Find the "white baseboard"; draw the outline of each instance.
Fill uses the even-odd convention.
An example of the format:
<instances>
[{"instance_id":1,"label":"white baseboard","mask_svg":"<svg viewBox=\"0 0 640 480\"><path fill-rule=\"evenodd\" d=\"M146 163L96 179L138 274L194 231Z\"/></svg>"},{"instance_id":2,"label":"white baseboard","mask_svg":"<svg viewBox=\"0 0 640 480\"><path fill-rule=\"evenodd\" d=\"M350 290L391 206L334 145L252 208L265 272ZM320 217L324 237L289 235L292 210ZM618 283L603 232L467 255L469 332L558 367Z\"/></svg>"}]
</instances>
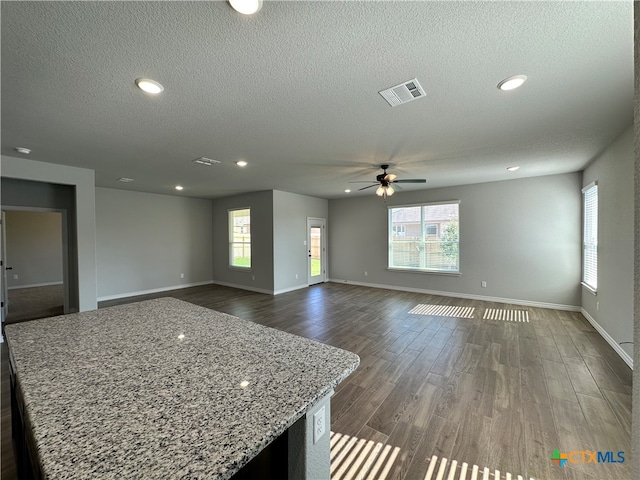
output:
<instances>
[{"instance_id":1,"label":"white baseboard","mask_svg":"<svg viewBox=\"0 0 640 480\"><path fill-rule=\"evenodd\" d=\"M308 288L309 284L301 284L295 286L283 289L275 290L272 295L277 295L306 288Z\"/></svg>"},{"instance_id":2,"label":"white baseboard","mask_svg":"<svg viewBox=\"0 0 640 480\"><path fill-rule=\"evenodd\" d=\"M580 308L580 312L598 332L611 346L619 355L632 370L633 368L633 359L604 329L584 308Z\"/></svg>"},{"instance_id":3,"label":"white baseboard","mask_svg":"<svg viewBox=\"0 0 640 480\"><path fill-rule=\"evenodd\" d=\"M140 291L129 292L99 297L97 299L98 302L136 296L149 294L192 287L198 286L207 285L214 283L213 281L205 281L201 282L197 282L193 283L176 285Z\"/></svg>"},{"instance_id":4,"label":"white baseboard","mask_svg":"<svg viewBox=\"0 0 640 480\"><path fill-rule=\"evenodd\" d=\"M450 297L454 297L492 302L496 302L517 305L560 310L579 312L582 307L570 305L558 304L506 298L485 296L452 292L422 289L417 288L396 286L361 282L348 280L336 279L330 279L329 281L337 283L344 283L361 286L384 289L420 293Z\"/></svg>"},{"instance_id":5,"label":"white baseboard","mask_svg":"<svg viewBox=\"0 0 640 480\"><path fill-rule=\"evenodd\" d=\"M271 290L254 287L226 282L214 281L213 284L235 288L243 290L252 291L258 293L262 293L274 296L277 295L297 290L303 289L309 286L306 284L302 284L287 288L283 289L275 290Z\"/></svg>"},{"instance_id":6,"label":"white baseboard","mask_svg":"<svg viewBox=\"0 0 640 480\"><path fill-rule=\"evenodd\" d=\"M275 291L256 287L251 287L244 285L227 282L217 281L212 281L211 283L218 285L244 290L271 295L273 295Z\"/></svg>"},{"instance_id":7,"label":"white baseboard","mask_svg":"<svg viewBox=\"0 0 640 480\"><path fill-rule=\"evenodd\" d=\"M200 282L170 286L153 289L123 293L98 297L96 301L104 301L136 296L155 293L192 287L197 286L213 284L250 291L271 295L276 295L289 292L300 289L307 288L308 284L303 284L276 291L227 282L217 281L203 281L205 282Z\"/></svg>"},{"instance_id":8,"label":"white baseboard","mask_svg":"<svg viewBox=\"0 0 640 480\"><path fill-rule=\"evenodd\" d=\"M57 282L50 282L34 284L26 285L15 286L11 286L6 289L10 290L21 289L30 288L41 287L58 285L62 285L63 284L62 280Z\"/></svg>"}]
</instances>

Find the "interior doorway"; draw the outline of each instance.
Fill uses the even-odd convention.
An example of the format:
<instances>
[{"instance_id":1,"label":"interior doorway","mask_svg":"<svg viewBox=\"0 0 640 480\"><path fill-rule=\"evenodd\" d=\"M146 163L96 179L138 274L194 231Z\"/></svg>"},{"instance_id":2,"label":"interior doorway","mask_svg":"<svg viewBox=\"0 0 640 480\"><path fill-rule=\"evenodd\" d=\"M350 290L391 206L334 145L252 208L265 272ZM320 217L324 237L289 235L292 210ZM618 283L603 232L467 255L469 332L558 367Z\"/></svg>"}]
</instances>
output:
<instances>
[{"instance_id":1,"label":"interior doorway","mask_svg":"<svg viewBox=\"0 0 640 480\"><path fill-rule=\"evenodd\" d=\"M307 220L307 236L308 258L308 285L313 285L319 283L325 282L327 277L327 266L326 261L327 257L326 238L326 219L322 218L313 218L309 217Z\"/></svg>"},{"instance_id":2,"label":"interior doorway","mask_svg":"<svg viewBox=\"0 0 640 480\"><path fill-rule=\"evenodd\" d=\"M7 324L65 314L69 311L68 272L68 247L65 211L45 208L15 207L4 207L2 213L2 283L3 323Z\"/></svg>"}]
</instances>

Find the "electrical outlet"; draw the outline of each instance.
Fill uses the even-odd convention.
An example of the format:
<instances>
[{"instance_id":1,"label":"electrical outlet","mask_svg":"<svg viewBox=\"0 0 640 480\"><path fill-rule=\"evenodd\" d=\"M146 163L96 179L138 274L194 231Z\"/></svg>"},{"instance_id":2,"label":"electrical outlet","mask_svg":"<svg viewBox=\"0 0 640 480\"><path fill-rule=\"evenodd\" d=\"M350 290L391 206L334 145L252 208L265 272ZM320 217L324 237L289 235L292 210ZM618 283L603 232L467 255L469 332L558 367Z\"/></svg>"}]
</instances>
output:
<instances>
[{"instance_id":1,"label":"electrical outlet","mask_svg":"<svg viewBox=\"0 0 640 480\"><path fill-rule=\"evenodd\" d=\"M255 275L252 275L252 280L255 281Z\"/></svg>"},{"instance_id":2,"label":"electrical outlet","mask_svg":"<svg viewBox=\"0 0 640 480\"><path fill-rule=\"evenodd\" d=\"M298 274L296 274L295 278L298 279Z\"/></svg>"},{"instance_id":3,"label":"electrical outlet","mask_svg":"<svg viewBox=\"0 0 640 480\"><path fill-rule=\"evenodd\" d=\"M366 271L364 271L364 276L368 276L368 272Z\"/></svg>"},{"instance_id":4,"label":"electrical outlet","mask_svg":"<svg viewBox=\"0 0 640 480\"><path fill-rule=\"evenodd\" d=\"M318 410L313 416L313 443L316 444L325 433L325 408L324 406Z\"/></svg>"},{"instance_id":5,"label":"electrical outlet","mask_svg":"<svg viewBox=\"0 0 640 480\"><path fill-rule=\"evenodd\" d=\"M600 309L599 302L596 302L596 308L598 312Z\"/></svg>"},{"instance_id":6,"label":"electrical outlet","mask_svg":"<svg viewBox=\"0 0 640 480\"><path fill-rule=\"evenodd\" d=\"M18 280L19 277L18 274L14 274L13 277L14 280Z\"/></svg>"},{"instance_id":7,"label":"electrical outlet","mask_svg":"<svg viewBox=\"0 0 640 480\"><path fill-rule=\"evenodd\" d=\"M487 286L487 282L486 281L482 281L481 283L481 287L484 288L488 287Z\"/></svg>"},{"instance_id":8,"label":"electrical outlet","mask_svg":"<svg viewBox=\"0 0 640 480\"><path fill-rule=\"evenodd\" d=\"M180 276L180 278L184 278L184 273L181 273Z\"/></svg>"}]
</instances>

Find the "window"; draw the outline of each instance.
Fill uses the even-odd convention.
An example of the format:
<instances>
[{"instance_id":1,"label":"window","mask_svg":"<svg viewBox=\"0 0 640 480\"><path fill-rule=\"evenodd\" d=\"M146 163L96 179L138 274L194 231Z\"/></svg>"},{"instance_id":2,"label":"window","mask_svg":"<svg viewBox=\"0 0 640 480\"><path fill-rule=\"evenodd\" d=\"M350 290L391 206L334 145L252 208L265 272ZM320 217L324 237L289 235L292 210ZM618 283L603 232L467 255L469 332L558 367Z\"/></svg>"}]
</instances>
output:
<instances>
[{"instance_id":1,"label":"window","mask_svg":"<svg viewBox=\"0 0 640 480\"><path fill-rule=\"evenodd\" d=\"M403 224L399 225L393 225L392 227L393 235L396 236L405 236L406 232L406 226Z\"/></svg>"},{"instance_id":2,"label":"window","mask_svg":"<svg viewBox=\"0 0 640 480\"><path fill-rule=\"evenodd\" d=\"M434 272L459 273L459 202L450 202L398 207L390 207L388 212L389 230L389 257L388 268L395 269ZM400 236L397 232L403 232Z\"/></svg>"},{"instance_id":3,"label":"window","mask_svg":"<svg viewBox=\"0 0 640 480\"><path fill-rule=\"evenodd\" d=\"M228 210L229 219L228 223L229 227L229 265L232 267L247 268L251 268L251 246L250 209L246 208L247 209Z\"/></svg>"},{"instance_id":4,"label":"window","mask_svg":"<svg viewBox=\"0 0 640 480\"><path fill-rule=\"evenodd\" d=\"M583 197L583 271L582 281L585 286L595 292L597 289L597 254L598 232L598 190L597 183L595 182L582 189Z\"/></svg>"},{"instance_id":5,"label":"window","mask_svg":"<svg viewBox=\"0 0 640 480\"><path fill-rule=\"evenodd\" d=\"M437 236L438 234L438 224L427 224L425 228L426 228L425 232L427 236Z\"/></svg>"}]
</instances>

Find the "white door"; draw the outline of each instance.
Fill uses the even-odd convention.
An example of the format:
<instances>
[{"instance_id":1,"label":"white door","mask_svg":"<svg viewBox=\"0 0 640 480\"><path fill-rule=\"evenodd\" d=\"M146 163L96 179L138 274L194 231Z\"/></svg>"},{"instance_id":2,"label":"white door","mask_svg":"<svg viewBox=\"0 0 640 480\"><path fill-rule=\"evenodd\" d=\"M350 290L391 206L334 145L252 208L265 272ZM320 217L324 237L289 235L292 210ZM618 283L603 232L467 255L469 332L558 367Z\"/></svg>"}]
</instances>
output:
<instances>
[{"instance_id":1,"label":"white door","mask_svg":"<svg viewBox=\"0 0 640 480\"><path fill-rule=\"evenodd\" d=\"M311 285L326 281L326 275L327 269L326 260L327 256L326 245L326 220L322 218L307 218L307 238L308 260L308 284Z\"/></svg>"},{"instance_id":2,"label":"white door","mask_svg":"<svg viewBox=\"0 0 640 480\"><path fill-rule=\"evenodd\" d=\"M2 210L0 220L0 256L1 280L2 284L0 290L1 291L0 298L1 305L0 312L0 321L4 322L8 312L8 291L6 263L6 251L5 212Z\"/></svg>"}]
</instances>

